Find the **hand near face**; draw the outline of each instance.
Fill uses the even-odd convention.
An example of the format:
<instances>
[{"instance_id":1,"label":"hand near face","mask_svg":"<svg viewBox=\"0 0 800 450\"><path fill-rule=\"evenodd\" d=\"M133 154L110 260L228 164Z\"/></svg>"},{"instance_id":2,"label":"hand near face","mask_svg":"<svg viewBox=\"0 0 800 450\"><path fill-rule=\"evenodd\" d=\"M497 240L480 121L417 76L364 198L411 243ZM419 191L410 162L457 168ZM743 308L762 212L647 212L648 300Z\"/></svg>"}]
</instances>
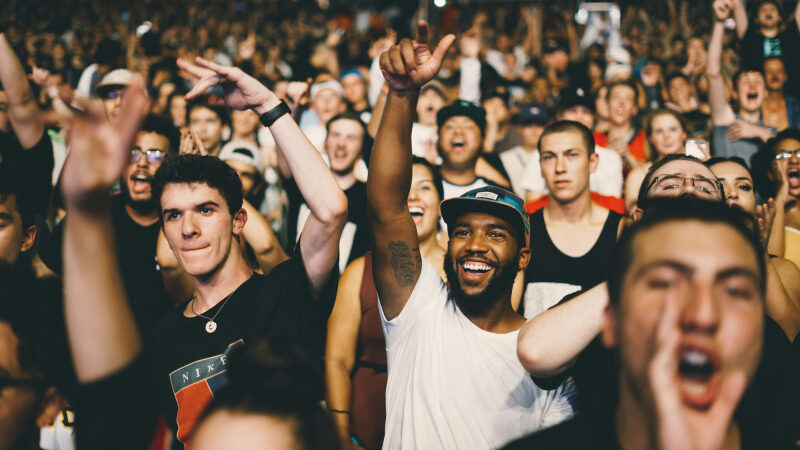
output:
<instances>
[{"instance_id":1,"label":"hand near face","mask_svg":"<svg viewBox=\"0 0 800 450\"><path fill-rule=\"evenodd\" d=\"M732 417L746 384L746 375L740 369L723 379L718 395L707 411L700 412L690 409L683 403L677 377L679 364L680 320L678 309L679 298L666 298L657 329L653 356L648 367L649 382L657 419L659 449L664 450L692 449L699 450L716 450L722 448L730 428ZM703 414L706 418L700 423L696 420L690 420L691 415Z\"/></svg>"},{"instance_id":2,"label":"hand near face","mask_svg":"<svg viewBox=\"0 0 800 450\"><path fill-rule=\"evenodd\" d=\"M756 206L756 217L759 237L763 248L766 249L768 244L774 220L777 210L774 199L770 198L765 204Z\"/></svg>"},{"instance_id":3,"label":"hand near face","mask_svg":"<svg viewBox=\"0 0 800 450\"><path fill-rule=\"evenodd\" d=\"M62 174L62 192L69 207L73 209L91 210L103 204L103 199L107 199L110 189L119 178L130 162L132 145L147 107L147 99L142 78L137 75L126 90L121 112L115 120L107 121L102 105L95 103L87 105L86 113L76 113L63 117L63 121L68 124L70 131L67 141L70 149Z\"/></svg>"},{"instance_id":4,"label":"hand near face","mask_svg":"<svg viewBox=\"0 0 800 450\"><path fill-rule=\"evenodd\" d=\"M759 138L763 132L763 128L745 121L737 120L731 125L730 125L727 131L727 137L731 142L743 139Z\"/></svg>"},{"instance_id":5,"label":"hand near face","mask_svg":"<svg viewBox=\"0 0 800 450\"><path fill-rule=\"evenodd\" d=\"M443 38L432 53L428 43L429 39L429 30L426 22L420 21L418 25L418 31L417 38L413 41L406 39L401 40L399 44L392 47L380 56L380 67L390 89L396 92L403 92L420 87L432 79L440 68L446 52L455 40L455 36L451 34Z\"/></svg>"},{"instance_id":6,"label":"hand near face","mask_svg":"<svg viewBox=\"0 0 800 450\"><path fill-rule=\"evenodd\" d=\"M181 136L179 154L194 154L207 155L208 153L197 133L189 130L181 130Z\"/></svg>"},{"instance_id":7,"label":"hand near face","mask_svg":"<svg viewBox=\"0 0 800 450\"><path fill-rule=\"evenodd\" d=\"M787 201L789 194L789 185L786 174L789 160L784 158L784 160L774 161L773 172L776 176L777 180L776 187L777 185L776 201L782 205Z\"/></svg>"},{"instance_id":8,"label":"hand near face","mask_svg":"<svg viewBox=\"0 0 800 450\"><path fill-rule=\"evenodd\" d=\"M190 100L200 95L213 86L219 85L223 88L225 104L233 109L242 110L250 108L257 109L257 113L262 114L279 103L277 96L254 78L248 75L238 68L222 66L213 62L197 57L194 64L182 59L177 60L178 67L195 77L199 80L185 97Z\"/></svg>"}]
</instances>

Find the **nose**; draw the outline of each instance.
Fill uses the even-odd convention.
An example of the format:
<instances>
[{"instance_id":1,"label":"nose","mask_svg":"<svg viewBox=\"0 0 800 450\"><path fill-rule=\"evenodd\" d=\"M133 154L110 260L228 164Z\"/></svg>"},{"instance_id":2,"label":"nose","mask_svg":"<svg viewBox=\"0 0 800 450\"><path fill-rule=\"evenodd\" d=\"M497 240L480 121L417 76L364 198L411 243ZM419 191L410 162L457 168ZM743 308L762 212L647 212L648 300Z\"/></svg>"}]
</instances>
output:
<instances>
[{"instance_id":1,"label":"nose","mask_svg":"<svg viewBox=\"0 0 800 450\"><path fill-rule=\"evenodd\" d=\"M191 213L186 213L182 219L181 228L182 234L184 238L190 238L194 236L199 235L199 228L197 224L195 216Z\"/></svg>"},{"instance_id":2,"label":"nose","mask_svg":"<svg viewBox=\"0 0 800 450\"><path fill-rule=\"evenodd\" d=\"M484 235L481 233L473 233L470 238L467 248L473 253L485 253L487 250L487 248Z\"/></svg>"},{"instance_id":3,"label":"nose","mask_svg":"<svg viewBox=\"0 0 800 450\"><path fill-rule=\"evenodd\" d=\"M408 199L409 202L416 200L419 198L418 192L418 188L412 186L409 192Z\"/></svg>"},{"instance_id":4,"label":"nose","mask_svg":"<svg viewBox=\"0 0 800 450\"><path fill-rule=\"evenodd\" d=\"M566 167L565 158L559 155L556 159L555 171L558 174L566 172Z\"/></svg>"},{"instance_id":5,"label":"nose","mask_svg":"<svg viewBox=\"0 0 800 450\"><path fill-rule=\"evenodd\" d=\"M687 288L683 292L682 306L680 320L680 324L682 331L687 332L707 334L714 334L719 326L720 312L718 302L714 294L712 284L696 283L692 286Z\"/></svg>"}]
</instances>

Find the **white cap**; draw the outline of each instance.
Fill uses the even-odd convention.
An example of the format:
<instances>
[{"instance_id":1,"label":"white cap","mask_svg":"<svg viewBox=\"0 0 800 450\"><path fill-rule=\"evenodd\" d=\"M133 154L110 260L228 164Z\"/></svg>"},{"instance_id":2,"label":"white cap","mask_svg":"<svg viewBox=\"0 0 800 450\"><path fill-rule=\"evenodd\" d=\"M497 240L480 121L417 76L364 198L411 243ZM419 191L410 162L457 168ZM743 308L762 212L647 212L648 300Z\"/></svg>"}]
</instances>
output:
<instances>
[{"instance_id":1,"label":"white cap","mask_svg":"<svg viewBox=\"0 0 800 450\"><path fill-rule=\"evenodd\" d=\"M112 90L114 88L125 87L129 85L133 78L133 73L126 69L116 69L106 74L96 88L97 93L102 96L103 92Z\"/></svg>"},{"instance_id":2,"label":"white cap","mask_svg":"<svg viewBox=\"0 0 800 450\"><path fill-rule=\"evenodd\" d=\"M262 152L256 145L249 141L241 140L235 140L227 143L222 147L218 156L220 160L224 161L231 160L235 160L249 165L253 167L260 173L264 170L264 162Z\"/></svg>"},{"instance_id":3,"label":"white cap","mask_svg":"<svg viewBox=\"0 0 800 450\"><path fill-rule=\"evenodd\" d=\"M343 97L344 93L343 89L341 85L338 81L334 80L330 80L318 83L312 85L310 89L310 100L313 101L322 90L331 89L335 91L339 97Z\"/></svg>"}]
</instances>

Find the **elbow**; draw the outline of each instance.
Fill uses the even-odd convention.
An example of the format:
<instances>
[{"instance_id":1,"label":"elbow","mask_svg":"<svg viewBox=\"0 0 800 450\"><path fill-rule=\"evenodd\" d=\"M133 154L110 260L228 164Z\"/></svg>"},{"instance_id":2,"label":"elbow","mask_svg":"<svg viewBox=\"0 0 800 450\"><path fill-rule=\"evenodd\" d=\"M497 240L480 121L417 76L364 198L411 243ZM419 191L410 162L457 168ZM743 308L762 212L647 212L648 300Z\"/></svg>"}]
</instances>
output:
<instances>
[{"instance_id":1,"label":"elbow","mask_svg":"<svg viewBox=\"0 0 800 450\"><path fill-rule=\"evenodd\" d=\"M546 374L548 367L547 367L544 353L544 349L534 343L523 341L521 338L517 346L517 355L520 362L526 370L531 374L538 377L544 377L543 374Z\"/></svg>"},{"instance_id":2,"label":"elbow","mask_svg":"<svg viewBox=\"0 0 800 450\"><path fill-rule=\"evenodd\" d=\"M347 219L348 213L348 202L344 193L340 189L334 196L332 200L325 209L326 210L317 216L319 220L331 226L343 226Z\"/></svg>"}]
</instances>

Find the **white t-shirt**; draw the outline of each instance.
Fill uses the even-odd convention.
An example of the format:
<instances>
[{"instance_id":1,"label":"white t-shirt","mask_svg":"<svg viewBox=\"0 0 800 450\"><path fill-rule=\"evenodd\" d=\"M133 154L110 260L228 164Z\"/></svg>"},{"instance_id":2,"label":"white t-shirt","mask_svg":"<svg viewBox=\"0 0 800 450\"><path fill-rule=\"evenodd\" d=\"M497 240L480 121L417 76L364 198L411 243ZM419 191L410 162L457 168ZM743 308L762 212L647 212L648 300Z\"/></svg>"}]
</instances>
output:
<instances>
[{"instance_id":1,"label":"white t-shirt","mask_svg":"<svg viewBox=\"0 0 800 450\"><path fill-rule=\"evenodd\" d=\"M590 191L607 196L622 198L623 174L623 164L620 155L615 151L596 145L595 150L599 158L597 170L590 175ZM548 190L544 179L541 174L540 160L538 151L534 151L531 155L523 176L522 185L523 190L547 194Z\"/></svg>"},{"instance_id":2,"label":"white t-shirt","mask_svg":"<svg viewBox=\"0 0 800 450\"><path fill-rule=\"evenodd\" d=\"M525 197L525 190L522 186L525 171L531 157L534 153L538 156L538 152L528 152L521 146L516 146L499 154L501 160L504 168L509 177L509 181L511 182L511 186L515 194L524 199Z\"/></svg>"},{"instance_id":3,"label":"white t-shirt","mask_svg":"<svg viewBox=\"0 0 800 450\"><path fill-rule=\"evenodd\" d=\"M494 449L522 436L558 424L574 415L575 389L570 382L550 391L539 389L517 359L516 347L518 331L502 334L487 332L470 321L448 297L447 287L434 268L423 258L420 277L401 314L387 322L381 307L380 312L386 344L388 367L388 380L386 390L386 422L383 449Z\"/></svg>"}]
</instances>

